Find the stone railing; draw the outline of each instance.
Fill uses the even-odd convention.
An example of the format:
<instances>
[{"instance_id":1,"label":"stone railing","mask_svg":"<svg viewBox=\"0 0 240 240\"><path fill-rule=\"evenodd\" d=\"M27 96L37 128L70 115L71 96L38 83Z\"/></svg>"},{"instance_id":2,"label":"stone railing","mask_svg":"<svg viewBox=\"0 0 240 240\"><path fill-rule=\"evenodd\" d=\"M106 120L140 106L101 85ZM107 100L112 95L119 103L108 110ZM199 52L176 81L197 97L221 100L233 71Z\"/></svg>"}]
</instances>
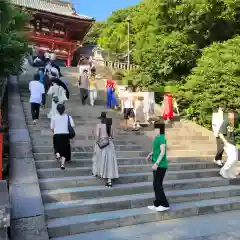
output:
<instances>
[{"instance_id":1,"label":"stone railing","mask_svg":"<svg viewBox=\"0 0 240 240\"><path fill-rule=\"evenodd\" d=\"M101 59L94 59L93 58L95 65L111 68L117 70L128 70L128 65L129 64L120 62L114 61L108 61ZM139 67L133 64L130 64L129 69L131 70L136 69Z\"/></svg>"},{"instance_id":2,"label":"stone railing","mask_svg":"<svg viewBox=\"0 0 240 240\"><path fill-rule=\"evenodd\" d=\"M126 63L117 62L109 61L104 61L104 66L107 67L115 69L124 70L128 70L128 64ZM130 64L129 68L130 70L137 69L137 66L132 64Z\"/></svg>"},{"instance_id":3,"label":"stone railing","mask_svg":"<svg viewBox=\"0 0 240 240\"><path fill-rule=\"evenodd\" d=\"M0 181L0 240L8 240L8 227L10 227L10 206L9 195L7 186L7 182L5 180L1 180L3 181Z\"/></svg>"}]
</instances>

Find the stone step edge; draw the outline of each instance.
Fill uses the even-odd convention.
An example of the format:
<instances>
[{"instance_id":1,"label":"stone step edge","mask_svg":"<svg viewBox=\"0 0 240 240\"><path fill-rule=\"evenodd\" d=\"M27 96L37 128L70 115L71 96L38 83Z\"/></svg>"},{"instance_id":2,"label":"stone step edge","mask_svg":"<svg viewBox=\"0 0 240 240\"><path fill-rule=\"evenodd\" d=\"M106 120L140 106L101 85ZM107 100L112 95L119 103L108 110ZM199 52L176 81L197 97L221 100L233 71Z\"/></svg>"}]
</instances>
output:
<instances>
[{"instance_id":1,"label":"stone step edge","mask_svg":"<svg viewBox=\"0 0 240 240\"><path fill-rule=\"evenodd\" d=\"M206 163L202 162L192 162L188 163L177 163L174 165L187 165L185 166L196 165L213 166L212 170L213 168L214 170L215 163L207 162ZM131 164L126 164L124 165L118 165L118 168L123 168L132 167L139 168L146 167L150 167L153 165L151 164L141 164L135 165L137 164L129 165ZM87 170L92 170L92 167L77 167L69 165L65 171L70 171ZM42 173L47 172L58 171L56 172L61 172L63 171L59 168L55 167L56 168L42 168L37 169L37 172ZM169 171L176 171L170 169L171 166L169 166ZM187 171L192 170L194 169L188 169L190 170L185 170ZM172 163L171 165L173 165ZM208 167L207 169L209 169ZM199 170L201 170L200 168ZM181 171L180 169L179 171Z\"/></svg>"},{"instance_id":2,"label":"stone step edge","mask_svg":"<svg viewBox=\"0 0 240 240\"><path fill-rule=\"evenodd\" d=\"M118 184L114 185L114 187L110 189L104 186L99 183L99 185L81 187L65 188L58 189L52 190L42 190L41 193L42 195L57 194L67 193L76 192L100 191L112 191L120 189L128 189L137 188L141 187L152 186L152 181L147 181L145 182L134 183ZM217 181L226 183L226 185L237 185L240 180L238 179L234 179L232 180L228 179L224 179L220 177L209 177L207 178L202 178L188 179L174 180L170 180L166 181L163 183L164 187L167 187L167 185L173 185L177 183L185 184L190 183L198 183L203 182L208 183L217 182Z\"/></svg>"},{"instance_id":3,"label":"stone step edge","mask_svg":"<svg viewBox=\"0 0 240 240\"><path fill-rule=\"evenodd\" d=\"M154 198L154 194L153 192L151 193L145 193L130 195L119 196L107 197L103 197L96 199L81 200L52 203L48 203L44 204L45 211L59 209L63 209L73 207L90 206L94 205L111 203L115 202L119 202L119 203L127 201L141 200L145 200L148 198ZM169 197L184 196L188 195L190 196L194 194L202 194L212 192L234 191L236 190L240 190L240 186L234 185L229 185L225 186L204 188L193 189L181 190L177 190L166 191L166 196ZM239 195L240 195L240 191L239 191Z\"/></svg>"},{"instance_id":4,"label":"stone step edge","mask_svg":"<svg viewBox=\"0 0 240 240\"><path fill-rule=\"evenodd\" d=\"M162 213L158 213L145 207L143 208L131 209L108 212L104 212L79 216L65 217L67 218L52 219L47 221L48 230L50 237L58 237L72 235L80 233L95 231L103 229L109 229L117 227L125 226L148 222L161 221L169 219L179 218L192 216L197 215L201 215L209 213L215 213L221 211L225 211L229 210L240 209L240 197L233 197L229 198L222 198L216 199L195 201L184 203L180 203L172 204L170 211ZM225 209L222 208L226 205ZM64 228L67 231L63 231Z\"/></svg>"},{"instance_id":5,"label":"stone step edge","mask_svg":"<svg viewBox=\"0 0 240 240\"><path fill-rule=\"evenodd\" d=\"M71 176L63 177L51 178L39 179L39 183L55 182L68 181L78 181L83 180L83 181L95 178L95 177L91 176ZM213 168L211 169L206 169L188 170L169 171L168 171L166 175L166 176L169 174L176 174L193 173L212 172L217 172L221 171L217 168ZM119 174L119 178L133 177L138 176L145 176L152 175L152 172L148 171L149 172L133 173L125 173Z\"/></svg>"}]
</instances>

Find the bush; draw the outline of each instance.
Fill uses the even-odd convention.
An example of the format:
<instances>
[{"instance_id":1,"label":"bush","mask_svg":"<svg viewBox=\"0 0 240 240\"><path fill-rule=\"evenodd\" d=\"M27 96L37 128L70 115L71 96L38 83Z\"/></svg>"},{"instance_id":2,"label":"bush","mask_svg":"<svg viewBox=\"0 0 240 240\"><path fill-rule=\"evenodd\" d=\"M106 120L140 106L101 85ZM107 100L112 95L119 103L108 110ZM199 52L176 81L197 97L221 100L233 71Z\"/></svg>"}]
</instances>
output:
<instances>
[{"instance_id":1,"label":"bush","mask_svg":"<svg viewBox=\"0 0 240 240\"><path fill-rule=\"evenodd\" d=\"M187 78L184 86L179 89L178 96L180 108L183 111L186 118L197 121L201 125L210 128L211 124L211 120L212 108L221 105L228 109L238 109L240 105L240 97L239 93L240 85L240 36L236 36L235 38L221 43L216 43L204 49L202 57L198 60L197 67L193 69L191 75Z\"/></svg>"}]
</instances>

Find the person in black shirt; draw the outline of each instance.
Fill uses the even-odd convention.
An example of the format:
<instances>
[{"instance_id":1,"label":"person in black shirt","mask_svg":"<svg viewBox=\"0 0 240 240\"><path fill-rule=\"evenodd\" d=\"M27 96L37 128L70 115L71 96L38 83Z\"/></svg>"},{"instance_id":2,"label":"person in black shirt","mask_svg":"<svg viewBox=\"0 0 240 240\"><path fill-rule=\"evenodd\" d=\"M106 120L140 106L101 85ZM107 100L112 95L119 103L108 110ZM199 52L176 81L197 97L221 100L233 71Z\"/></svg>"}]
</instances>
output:
<instances>
[{"instance_id":1,"label":"person in black shirt","mask_svg":"<svg viewBox=\"0 0 240 240\"><path fill-rule=\"evenodd\" d=\"M236 125L235 116L235 112L233 111L229 111L228 114L228 120L224 120L220 128L219 132L219 136L222 141L224 145L224 149L227 155L227 160L223 167L222 167L220 171L220 175L224 178L231 179L236 178L236 173L234 169L238 159L238 153L236 145L235 127Z\"/></svg>"}]
</instances>

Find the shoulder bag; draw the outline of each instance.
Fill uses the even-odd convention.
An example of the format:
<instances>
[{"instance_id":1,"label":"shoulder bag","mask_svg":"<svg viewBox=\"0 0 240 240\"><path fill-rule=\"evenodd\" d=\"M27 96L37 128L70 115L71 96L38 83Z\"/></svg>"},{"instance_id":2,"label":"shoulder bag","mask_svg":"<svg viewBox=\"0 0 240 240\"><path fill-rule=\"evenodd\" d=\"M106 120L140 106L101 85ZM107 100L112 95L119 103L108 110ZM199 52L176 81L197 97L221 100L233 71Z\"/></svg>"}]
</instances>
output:
<instances>
[{"instance_id":1,"label":"shoulder bag","mask_svg":"<svg viewBox=\"0 0 240 240\"><path fill-rule=\"evenodd\" d=\"M101 149L105 149L103 148L107 147L110 143L108 136L107 138L102 138L97 141L98 147Z\"/></svg>"},{"instance_id":2,"label":"shoulder bag","mask_svg":"<svg viewBox=\"0 0 240 240\"><path fill-rule=\"evenodd\" d=\"M69 115L68 118L68 127L69 135L69 139L73 139L74 138L76 134L74 129L71 124Z\"/></svg>"},{"instance_id":3,"label":"shoulder bag","mask_svg":"<svg viewBox=\"0 0 240 240\"><path fill-rule=\"evenodd\" d=\"M56 95L53 96L53 102L56 104L60 103L59 102L59 97L58 97L59 93L59 89L60 87L58 85L58 94Z\"/></svg>"}]
</instances>

